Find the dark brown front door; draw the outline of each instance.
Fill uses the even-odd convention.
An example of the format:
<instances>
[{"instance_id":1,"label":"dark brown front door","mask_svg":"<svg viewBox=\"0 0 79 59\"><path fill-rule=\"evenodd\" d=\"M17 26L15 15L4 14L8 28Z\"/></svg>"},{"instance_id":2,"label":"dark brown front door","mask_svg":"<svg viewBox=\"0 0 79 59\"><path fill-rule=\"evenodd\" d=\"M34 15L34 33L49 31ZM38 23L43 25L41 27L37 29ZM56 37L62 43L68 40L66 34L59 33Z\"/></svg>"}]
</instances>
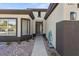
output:
<instances>
[{"instance_id":1,"label":"dark brown front door","mask_svg":"<svg viewBox=\"0 0 79 59\"><path fill-rule=\"evenodd\" d=\"M43 22L36 22L36 34L38 35L43 34Z\"/></svg>"}]
</instances>

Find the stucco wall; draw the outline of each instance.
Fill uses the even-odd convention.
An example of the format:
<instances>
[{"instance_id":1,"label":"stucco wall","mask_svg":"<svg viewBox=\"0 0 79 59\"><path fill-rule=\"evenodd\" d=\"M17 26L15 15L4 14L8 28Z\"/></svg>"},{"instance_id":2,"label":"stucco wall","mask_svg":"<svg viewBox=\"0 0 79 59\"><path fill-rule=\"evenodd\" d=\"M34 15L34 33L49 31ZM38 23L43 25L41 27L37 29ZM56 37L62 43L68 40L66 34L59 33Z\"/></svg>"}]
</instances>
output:
<instances>
[{"instance_id":1,"label":"stucco wall","mask_svg":"<svg viewBox=\"0 0 79 59\"><path fill-rule=\"evenodd\" d=\"M55 48L56 48L56 23L63 20L70 20L70 12L76 12L77 13L76 20L77 22L79 19L79 15L78 17L79 13L79 7L78 9L77 4L69 4L71 3L66 4L68 3L64 4L60 3L51 14L46 21L47 24L45 25L47 25L46 30L47 28L46 32L46 36L48 39L48 34L51 30L52 34L53 39L52 42ZM72 21L72 20L71 19L71 21Z\"/></svg>"},{"instance_id":2,"label":"stucco wall","mask_svg":"<svg viewBox=\"0 0 79 59\"><path fill-rule=\"evenodd\" d=\"M64 4L64 14L63 12L64 16L64 20L70 20L70 12L76 12L77 13L76 20L79 20L79 16L78 18L79 12L79 8L77 8L77 4Z\"/></svg>"},{"instance_id":3,"label":"stucco wall","mask_svg":"<svg viewBox=\"0 0 79 59\"><path fill-rule=\"evenodd\" d=\"M25 15L13 14L0 14L0 18L17 18L18 23L17 24L17 28L18 26L17 31L17 36L20 37L21 37L21 18L26 18L30 19L30 21L32 24L32 20L29 15ZM30 24L31 28L30 26L31 30L30 28L30 34L32 34L32 27L31 29L32 25Z\"/></svg>"},{"instance_id":4,"label":"stucco wall","mask_svg":"<svg viewBox=\"0 0 79 59\"><path fill-rule=\"evenodd\" d=\"M64 9L63 11L64 7L63 9L64 4L59 4L51 14L46 21L46 27L47 25L46 30L46 36L48 40L50 38L48 37L50 30L52 34L52 43L55 49L56 47L56 22L62 21L63 19L64 14L63 16Z\"/></svg>"},{"instance_id":5,"label":"stucco wall","mask_svg":"<svg viewBox=\"0 0 79 59\"><path fill-rule=\"evenodd\" d=\"M37 23L35 22L43 22L43 34L47 33L44 31L46 31L45 26L46 26L45 23L46 23L44 17L46 12L41 12L41 17L38 17L38 12L33 12L33 13L35 17L35 20L34 18L32 25L33 25L32 29L33 27L33 33L34 35L36 31L35 27L36 28L35 24Z\"/></svg>"}]
</instances>

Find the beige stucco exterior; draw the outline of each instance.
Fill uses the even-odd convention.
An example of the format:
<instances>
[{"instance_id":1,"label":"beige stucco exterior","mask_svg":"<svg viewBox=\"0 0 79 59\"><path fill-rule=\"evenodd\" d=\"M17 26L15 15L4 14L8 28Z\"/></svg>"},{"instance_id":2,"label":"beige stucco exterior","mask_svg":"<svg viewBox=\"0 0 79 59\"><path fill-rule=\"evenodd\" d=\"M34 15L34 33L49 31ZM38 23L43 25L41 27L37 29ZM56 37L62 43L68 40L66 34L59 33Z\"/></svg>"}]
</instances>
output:
<instances>
[{"instance_id":1,"label":"beige stucco exterior","mask_svg":"<svg viewBox=\"0 0 79 59\"><path fill-rule=\"evenodd\" d=\"M30 19L30 21L31 23L29 24L32 24L32 20L29 15L25 15L15 14L0 14L0 18L17 18L17 28L18 26L17 31L17 37L21 37L21 18L26 18ZM30 28L30 34L32 34L32 27L31 29L32 25L30 25L31 27L30 26L31 30Z\"/></svg>"},{"instance_id":2,"label":"beige stucco exterior","mask_svg":"<svg viewBox=\"0 0 79 59\"><path fill-rule=\"evenodd\" d=\"M27 13L27 15L23 14L0 14L0 18L17 18L17 37L21 37L21 19L22 18L30 19L30 30L29 29L28 27L29 32L30 31L30 33L30 35L35 34L36 29L34 28L36 28L35 24L37 23L35 22L43 22L43 32L45 35L45 30L46 32L45 27L45 22L44 17L46 12L41 12L41 17L38 17L38 10L37 12L33 12L33 13L35 17L35 19L33 21L31 18ZM22 30L25 30L26 27L25 26L23 27L22 28L25 28ZM22 35L23 34L25 34L27 30L25 32L23 31ZM26 25L26 24L25 23L25 25ZM28 23L28 25L29 25L29 24Z\"/></svg>"},{"instance_id":3,"label":"beige stucco exterior","mask_svg":"<svg viewBox=\"0 0 79 59\"><path fill-rule=\"evenodd\" d=\"M78 15L79 13L78 9L79 10L77 7L77 4L64 4L64 14L63 12L64 16L64 20L70 20L70 12L76 12L77 14L76 20L77 19L78 20L79 19Z\"/></svg>"},{"instance_id":4,"label":"beige stucco exterior","mask_svg":"<svg viewBox=\"0 0 79 59\"><path fill-rule=\"evenodd\" d=\"M34 28L36 28L35 24L37 23L35 22L43 22L43 33L44 35L46 30L45 27L46 26L45 23L46 23L44 17L46 12L41 12L41 17L38 17L38 12L33 12L33 13L35 17L35 20L34 18L32 25L33 23L32 29L33 27L33 34L35 34L36 29Z\"/></svg>"},{"instance_id":5,"label":"beige stucco exterior","mask_svg":"<svg viewBox=\"0 0 79 59\"><path fill-rule=\"evenodd\" d=\"M35 34L36 30L36 22L43 22L43 34L46 34L47 39L50 39L48 38L48 34L51 30L52 34L52 43L55 48L56 48L56 23L61 21L64 20L70 20L70 12L76 12L77 14L76 18L77 22L79 19L78 14L79 16L79 7L78 9L77 4L73 4L67 3L69 4L65 3L67 4L63 3L65 4L61 3L59 3L58 5L50 15L47 19L46 21L44 18L44 17L46 13L46 11L44 12L45 11L41 11L41 17L38 17L38 11L33 11L33 16L34 14L35 19L32 20L30 16L29 15L17 14L0 14L0 18L17 18L18 22L17 25L18 23L17 27L18 25L18 29L17 36L20 37L21 37L21 18L26 18L30 19L30 29L29 32L30 30L30 35ZM72 21L72 20L71 19L71 21Z\"/></svg>"},{"instance_id":6,"label":"beige stucco exterior","mask_svg":"<svg viewBox=\"0 0 79 59\"><path fill-rule=\"evenodd\" d=\"M77 22L79 20L79 16L78 18L79 12L79 7L78 9L77 4L66 4L68 3L64 4L61 3L59 4L58 5L50 15L47 19L46 22L46 27L47 25L46 30L46 36L48 40L48 34L51 30L52 34L52 43L56 49L56 23L61 21L64 20L70 20L70 12L76 12L77 13L76 20ZM71 21L72 21L72 20L71 19Z\"/></svg>"},{"instance_id":7,"label":"beige stucco exterior","mask_svg":"<svg viewBox=\"0 0 79 59\"><path fill-rule=\"evenodd\" d=\"M53 37L52 43L56 49L56 22L58 22L62 20L63 20L63 15L64 17L63 12L64 12L63 8L63 4L59 4L56 8L51 14L46 21L47 22L46 26L47 24L46 32L46 36L48 40L48 34L51 30Z\"/></svg>"}]
</instances>

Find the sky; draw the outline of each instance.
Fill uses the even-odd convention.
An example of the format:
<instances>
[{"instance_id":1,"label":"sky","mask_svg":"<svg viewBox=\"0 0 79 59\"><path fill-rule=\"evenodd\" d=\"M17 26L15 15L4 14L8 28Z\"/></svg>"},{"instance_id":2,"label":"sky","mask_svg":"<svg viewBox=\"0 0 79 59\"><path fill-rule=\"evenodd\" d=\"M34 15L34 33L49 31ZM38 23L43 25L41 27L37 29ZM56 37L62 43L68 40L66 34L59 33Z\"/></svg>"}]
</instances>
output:
<instances>
[{"instance_id":1,"label":"sky","mask_svg":"<svg viewBox=\"0 0 79 59\"><path fill-rule=\"evenodd\" d=\"M21 9L34 8L42 8L47 9L49 5L48 3L0 3L0 9Z\"/></svg>"}]
</instances>

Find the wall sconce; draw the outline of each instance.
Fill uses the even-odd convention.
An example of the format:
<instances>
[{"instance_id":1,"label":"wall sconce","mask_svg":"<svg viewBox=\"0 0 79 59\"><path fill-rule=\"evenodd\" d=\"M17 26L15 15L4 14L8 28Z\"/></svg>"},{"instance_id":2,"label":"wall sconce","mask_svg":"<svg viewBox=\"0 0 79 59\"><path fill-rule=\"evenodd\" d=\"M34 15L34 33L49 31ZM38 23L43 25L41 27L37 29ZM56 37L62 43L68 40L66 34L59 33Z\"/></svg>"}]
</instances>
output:
<instances>
[{"instance_id":1,"label":"wall sconce","mask_svg":"<svg viewBox=\"0 0 79 59\"><path fill-rule=\"evenodd\" d=\"M77 13L75 12L70 12L70 20L76 20Z\"/></svg>"}]
</instances>

